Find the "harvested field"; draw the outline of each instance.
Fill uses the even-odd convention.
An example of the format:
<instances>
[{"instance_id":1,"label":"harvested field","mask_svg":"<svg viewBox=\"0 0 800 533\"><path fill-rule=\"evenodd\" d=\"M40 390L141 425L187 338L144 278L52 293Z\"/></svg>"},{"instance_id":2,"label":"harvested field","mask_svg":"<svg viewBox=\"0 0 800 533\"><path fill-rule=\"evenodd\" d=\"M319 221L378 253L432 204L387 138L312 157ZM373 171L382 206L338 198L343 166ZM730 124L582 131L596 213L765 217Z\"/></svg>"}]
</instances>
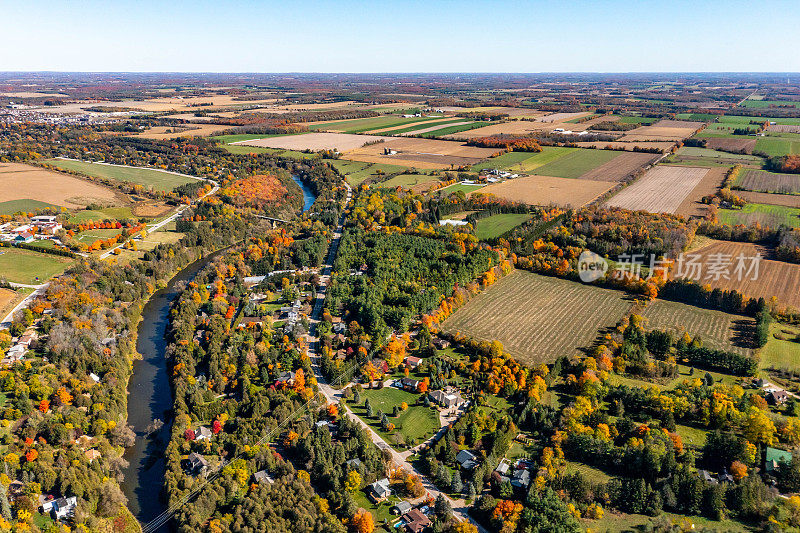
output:
<instances>
[{"instance_id":1,"label":"harvested field","mask_svg":"<svg viewBox=\"0 0 800 533\"><path fill-rule=\"evenodd\" d=\"M638 170L651 163L659 156L655 154L641 153L632 153L621 153L609 161L580 176L580 179L608 181L623 181Z\"/></svg>"},{"instance_id":2,"label":"harvested field","mask_svg":"<svg viewBox=\"0 0 800 533\"><path fill-rule=\"evenodd\" d=\"M507 152L498 156L487 160L474 166L472 171L480 171L488 169L499 169L508 170L514 172L530 172L536 169L561 158L575 151L575 148L563 147L556 147L544 146L541 152L532 153L530 152Z\"/></svg>"},{"instance_id":3,"label":"harvested field","mask_svg":"<svg viewBox=\"0 0 800 533\"><path fill-rule=\"evenodd\" d=\"M774 125L770 125L765 129L771 132L792 133L796 133L800 134L800 126L796 125L789 125L778 124Z\"/></svg>"},{"instance_id":4,"label":"harvested field","mask_svg":"<svg viewBox=\"0 0 800 533\"><path fill-rule=\"evenodd\" d=\"M112 189L75 177L27 165L15 163L0 163L0 203L15 200L35 200L49 204L73 208L82 208L93 203L104 205L118 205L123 202Z\"/></svg>"},{"instance_id":5,"label":"harvested field","mask_svg":"<svg viewBox=\"0 0 800 533\"><path fill-rule=\"evenodd\" d=\"M789 207L800 208L800 195L795 194L793 195L767 193L748 191L737 191L735 194L750 203L756 203Z\"/></svg>"},{"instance_id":6,"label":"harvested field","mask_svg":"<svg viewBox=\"0 0 800 533\"><path fill-rule=\"evenodd\" d=\"M291 135L241 141L230 144L239 145L295 150L313 150L311 151L339 149L342 153L362 147L365 143L391 139L391 137L330 133L321 133L315 132L299 135ZM371 147L382 154L384 144Z\"/></svg>"},{"instance_id":7,"label":"harvested field","mask_svg":"<svg viewBox=\"0 0 800 533\"><path fill-rule=\"evenodd\" d=\"M567 178L578 178L592 171L598 167L607 164L622 154L620 152L604 150L577 149L552 162L542 166L533 171L534 174Z\"/></svg>"},{"instance_id":8,"label":"harvested field","mask_svg":"<svg viewBox=\"0 0 800 533\"><path fill-rule=\"evenodd\" d=\"M800 175L796 174L786 174L769 172L761 170L745 170L738 178L735 183L736 187L746 190L760 192L783 194L800 194Z\"/></svg>"},{"instance_id":9,"label":"harvested field","mask_svg":"<svg viewBox=\"0 0 800 533\"><path fill-rule=\"evenodd\" d=\"M171 191L181 185L195 182L195 179L175 173L157 169L135 167L61 159L53 159L44 161L51 166L99 178L142 185L143 187L163 191Z\"/></svg>"},{"instance_id":10,"label":"harvested field","mask_svg":"<svg viewBox=\"0 0 800 533\"><path fill-rule=\"evenodd\" d=\"M696 216L702 216L707 213L709 206L700 202L704 196L715 194L720 189L728 169L725 167L714 167L709 170L697 185L686 197L674 213L687 217Z\"/></svg>"},{"instance_id":11,"label":"harvested field","mask_svg":"<svg viewBox=\"0 0 800 533\"><path fill-rule=\"evenodd\" d=\"M179 128L177 132L175 127L168 127L160 126L152 128L135 136L139 137L157 140L162 139L170 139L184 137L204 137L213 135L231 128L232 126L207 124L186 124L187 129ZM172 130L168 134L167 130Z\"/></svg>"},{"instance_id":12,"label":"harvested field","mask_svg":"<svg viewBox=\"0 0 800 533\"><path fill-rule=\"evenodd\" d=\"M680 121L666 120L662 120L652 125L639 127L626 133L618 140L624 142L649 141L647 140L660 141L675 141L682 140L690 136L699 128L704 124L700 122Z\"/></svg>"},{"instance_id":13,"label":"harvested field","mask_svg":"<svg viewBox=\"0 0 800 533\"><path fill-rule=\"evenodd\" d=\"M706 147L710 149L737 152L742 151L747 154L752 154L756 144L756 139L740 139L734 138L714 137L706 139Z\"/></svg>"},{"instance_id":14,"label":"harvested field","mask_svg":"<svg viewBox=\"0 0 800 533\"><path fill-rule=\"evenodd\" d=\"M574 112L572 113L554 113L543 116L536 119L537 121L546 123L567 122L571 120L588 116L593 114L590 112Z\"/></svg>"},{"instance_id":15,"label":"harvested field","mask_svg":"<svg viewBox=\"0 0 800 533\"><path fill-rule=\"evenodd\" d=\"M446 127L448 128L460 126L464 126L469 125L475 123L472 121L460 121L454 122L448 121L444 121L428 127L420 129L416 129L412 131L401 133L398 135L405 136L411 136L415 135L428 133L443 129Z\"/></svg>"},{"instance_id":16,"label":"harvested field","mask_svg":"<svg viewBox=\"0 0 800 533\"><path fill-rule=\"evenodd\" d=\"M530 364L551 362L563 355L576 355L593 344L601 329L613 327L628 311L632 304L622 292L517 270L502 279L459 309L441 325L443 330L486 340L499 340L510 353L521 361Z\"/></svg>"},{"instance_id":17,"label":"harvested field","mask_svg":"<svg viewBox=\"0 0 800 533\"><path fill-rule=\"evenodd\" d=\"M651 169L631 185L612 197L605 205L632 210L643 210L655 213L665 212L674 213L700 182L709 170L705 168L670 166L661 165Z\"/></svg>"},{"instance_id":18,"label":"harvested field","mask_svg":"<svg viewBox=\"0 0 800 533\"><path fill-rule=\"evenodd\" d=\"M711 244L687 255L699 255L701 264L708 265L711 257L720 254L727 260L731 261L729 280L722 277L717 280L707 276L707 272L703 271L691 277L700 283L710 285L715 288L731 290L735 289L749 297L763 297L768 300L774 295L782 305L788 305L800 310L800 293L797 289L800 284L800 265L778 261L762 259L759 266L757 279L753 280L747 275L740 281L735 272L738 257L741 253L746 258L752 258L759 252L763 257L771 252L755 244L720 241L712 241ZM748 266L751 262L745 261Z\"/></svg>"},{"instance_id":19,"label":"harvested field","mask_svg":"<svg viewBox=\"0 0 800 533\"><path fill-rule=\"evenodd\" d=\"M549 131L552 126L530 121L520 121L508 121L473 129L468 131L447 135L442 138L446 139L461 140L502 134L517 135L523 135L535 132Z\"/></svg>"},{"instance_id":20,"label":"harvested field","mask_svg":"<svg viewBox=\"0 0 800 533\"><path fill-rule=\"evenodd\" d=\"M641 314L647 321L644 327L648 330L667 330L679 335L686 332L693 337L699 334L705 346L716 349L730 351L745 354L751 353L751 343L755 322L753 318L714 310L705 309L681 303L658 299L649 303Z\"/></svg>"},{"instance_id":21,"label":"harvested field","mask_svg":"<svg viewBox=\"0 0 800 533\"><path fill-rule=\"evenodd\" d=\"M493 194L498 197L533 205L545 205L554 204L562 206L580 207L591 202L614 187L618 183L592 180L581 180L537 175L535 176L527 176L489 185L479 191L484 194Z\"/></svg>"},{"instance_id":22,"label":"harvested field","mask_svg":"<svg viewBox=\"0 0 800 533\"><path fill-rule=\"evenodd\" d=\"M383 137L386 141L378 144L356 148L344 154L343 159L393 164L411 167L424 168L447 168L451 165L472 165L492 155L497 150L489 148L472 147L459 142L420 138ZM398 152L392 155L383 155L385 147ZM357 136L362 139L366 136Z\"/></svg>"},{"instance_id":23,"label":"harvested field","mask_svg":"<svg viewBox=\"0 0 800 533\"><path fill-rule=\"evenodd\" d=\"M609 148L617 150L620 149L628 151L633 151L635 147L639 147L641 149L656 149L662 152L668 151L674 146L675 142L673 141L639 142L621 142L617 141L603 141L581 142L574 143L580 147L605 149Z\"/></svg>"}]
</instances>

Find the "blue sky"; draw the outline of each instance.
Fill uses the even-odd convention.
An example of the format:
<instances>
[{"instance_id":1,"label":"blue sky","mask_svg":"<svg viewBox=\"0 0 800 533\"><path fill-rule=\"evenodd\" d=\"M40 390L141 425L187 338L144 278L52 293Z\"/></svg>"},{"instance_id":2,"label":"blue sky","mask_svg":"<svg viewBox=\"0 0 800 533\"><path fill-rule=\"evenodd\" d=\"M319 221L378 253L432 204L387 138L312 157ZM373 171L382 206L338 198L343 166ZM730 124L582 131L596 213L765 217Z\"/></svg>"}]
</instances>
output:
<instances>
[{"instance_id":1,"label":"blue sky","mask_svg":"<svg viewBox=\"0 0 800 533\"><path fill-rule=\"evenodd\" d=\"M800 9L796 0L727 1L577 0L525 1L498 0L356 1L181 1L118 0L94 1L0 1L0 70L241 72L539 72L800 71Z\"/></svg>"}]
</instances>

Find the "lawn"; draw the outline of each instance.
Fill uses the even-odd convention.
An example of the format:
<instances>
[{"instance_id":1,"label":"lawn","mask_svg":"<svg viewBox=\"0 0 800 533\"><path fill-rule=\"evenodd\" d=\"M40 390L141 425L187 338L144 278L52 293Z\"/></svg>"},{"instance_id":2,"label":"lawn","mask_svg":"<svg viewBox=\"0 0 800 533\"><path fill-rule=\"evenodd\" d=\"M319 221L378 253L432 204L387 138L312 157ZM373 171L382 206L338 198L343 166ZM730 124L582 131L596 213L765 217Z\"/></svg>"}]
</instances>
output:
<instances>
[{"instance_id":1,"label":"lawn","mask_svg":"<svg viewBox=\"0 0 800 533\"><path fill-rule=\"evenodd\" d=\"M676 431L681 438L684 444L698 448L702 448L705 444L707 436L707 431L701 429L679 424L676 424Z\"/></svg>"},{"instance_id":2,"label":"lawn","mask_svg":"<svg viewBox=\"0 0 800 533\"><path fill-rule=\"evenodd\" d=\"M590 149L579 149L559 158L552 162L537 168L533 171L534 174L566 178L578 178L584 174L619 156L621 152L617 151Z\"/></svg>"},{"instance_id":3,"label":"lawn","mask_svg":"<svg viewBox=\"0 0 800 533\"><path fill-rule=\"evenodd\" d=\"M771 327L769 340L761 352L760 364L761 368L768 369L784 369L792 371L800 371L800 341L793 339L800 339L800 328L775 322Z\"/></svg>"},{"instance_id":4,"label":"lawn","mask_svg":"<svg viewBox=\"0 0 800 533\"><path fill-rule=\"evenodd\" d=\"M750 203L739 209L720 209L717 214L721 223L732 225L749 225L757 222L763 226L767 226L776 228L782 225L796 228L800 227L800 209L789 207L754 203Z\"/></svg>"},{"instance_id":5,"label":"lawn","mask_svg":"<svg viewBox=\"0 0 800 533\"><path fill-rule=\"evenodd\" d=\"M601 470L597 468L583 463L571 461L566 461L565 469L566 473L581 473L585 478L594 483L608 483L613 477Z\"/></svg>"},{"instance_id":6,"label":"lawn","mask_svg":"<svg viewBox=\"0 0 800 533\"><path fill-rule=\"evenodd\" d=\"M0 215L12 215L19 212L27 212L25 213L36 212L49 208L57 210L61 210L61 207L42 201L30 199L24 199L20 200L11 200L3 202L0 202Z\"/></svg>"},{"instance_id":7,"label":"lawn","mask_svg":"<svg viewBox=\"0 0 800 533\"><path fill-rule=\"evenodd\" d=\"M499 214L484 218L478 220L475 225L475 233L478 239L483 240L498 237L530 219L533 215L525 214L507 213L509 214Z\"/></svg>"},{"instance_id":8,"label":"lawn","mask_svg":"<svg viewBox=\"0 0 800 533\"><path fill-rule=\"evenodd\" d=\"M178 186L197 181L193 179L155 169L145 168L134 168L114 165L58 159L44 161L51 166L80 173L89 176L136 184L162 191L171 191Z\"/></svg>"},{"instance_id":9,"label":"lawn","mask_svg":"<svg viewBox=\"0 0 800 533\"><path fill-rule=\"evenodd\" d=\"M395 435L408 443L419 443L431 436L440 428L438 413L434 408L417 405L420 395L408 392L395 387L388 386L381 389L374 389L364 390L361 394L361 404L357 406L350 404L350 409L365 421L390 444L398 444L398 440ZM397 428L391 434L383 431L380 426L380 422L377 417L378 411L382 411ZM405 401L409 406L406 411L401 411L397 417L391 416L395 406L399 406ZM375 415L373 418L368 418L363 404L364 399L368 399Z\"/></svg>"},{"instance_id":10,"label":"lawn","mask_svg":"<svg viewBox=\"0 0 800 533\"><path fill-rule=\"evenodd\" d=\"M0 277L11 282L26 284L39 284L62 272L75 261L71 258L14 248L0 248Z\"/></svg>"},{"instance_id":11,"label":"lawn","mask_svg":"<svg viewBox=\"0 0 800 533\"><path fill-rule=\"evenodd\" d=\"M617 513L608 510L602 519L596 520L583 520L584 524L593 531L638 532L652 530L652 526L647 526L653 522L654 518L646 515ZM743 532L750 530L738 522L728 519L717 521L698 516L689 517L665 512L661 514L682 527L678 531L710 531Z\"/></svg>"},{"instance_id":12,"label":"lawn","mask_svg":"<svg viewBox=\"0 0 800 533\"><path fill-rule=\"evenodd\" d=\"M120 229L92 229L76 234L75 239L80 242L86 244L91 244L98 240L105 240L120 234L124 230Z\"/></svg>"}]
</instances>

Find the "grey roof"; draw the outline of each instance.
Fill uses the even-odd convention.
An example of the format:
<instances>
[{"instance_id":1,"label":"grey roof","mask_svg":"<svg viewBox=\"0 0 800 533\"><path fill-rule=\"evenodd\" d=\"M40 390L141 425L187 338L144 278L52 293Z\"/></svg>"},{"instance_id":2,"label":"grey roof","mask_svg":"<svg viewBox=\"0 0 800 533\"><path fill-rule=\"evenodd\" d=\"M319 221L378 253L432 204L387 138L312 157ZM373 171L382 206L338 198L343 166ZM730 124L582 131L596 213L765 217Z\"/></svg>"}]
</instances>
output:
<instances>
[{"instance_id":1,"label":"grey roof","mask_svg":"<svg viewBox=\"0 0 800 533\"><path fill-rule=\"evenodd\" d=\"M399 514L404 514L411 510L412 506L410 502L406 501L401 501L394 506L394 510Z\"/></svg>"},{"instance_id":2,"label":"grey roof","mask_svg":"<svg viewBox=\"0 0 800 533\"><path fill-rule=\"evenodd\" d=\"M387 496L391 493L390 484L388 478L384 478L373 483L370 486L373 492L379 496Z\"/></svg>"}]
</instances>

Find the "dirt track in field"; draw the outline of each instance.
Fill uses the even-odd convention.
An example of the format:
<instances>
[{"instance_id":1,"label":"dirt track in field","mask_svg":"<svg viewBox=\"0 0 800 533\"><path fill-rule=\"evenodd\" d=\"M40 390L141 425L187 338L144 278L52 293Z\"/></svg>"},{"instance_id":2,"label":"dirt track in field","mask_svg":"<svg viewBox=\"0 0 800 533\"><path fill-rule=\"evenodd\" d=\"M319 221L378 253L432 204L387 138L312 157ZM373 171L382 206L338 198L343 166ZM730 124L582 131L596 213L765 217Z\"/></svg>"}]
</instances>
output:
<instances>
[{"instance_id":1,"label":"dirt track in field","mask_svg":"<svg viewBox=\"0 0 800 533\"><path fill-rule=\"evenodd\" d=\"M651 169L631 185L621 191L604 204L608 206L632 210L642 210L654 213L674 213L700 182L709 170L708 168L659 165Z\"/></svg>"}]
</instances>

